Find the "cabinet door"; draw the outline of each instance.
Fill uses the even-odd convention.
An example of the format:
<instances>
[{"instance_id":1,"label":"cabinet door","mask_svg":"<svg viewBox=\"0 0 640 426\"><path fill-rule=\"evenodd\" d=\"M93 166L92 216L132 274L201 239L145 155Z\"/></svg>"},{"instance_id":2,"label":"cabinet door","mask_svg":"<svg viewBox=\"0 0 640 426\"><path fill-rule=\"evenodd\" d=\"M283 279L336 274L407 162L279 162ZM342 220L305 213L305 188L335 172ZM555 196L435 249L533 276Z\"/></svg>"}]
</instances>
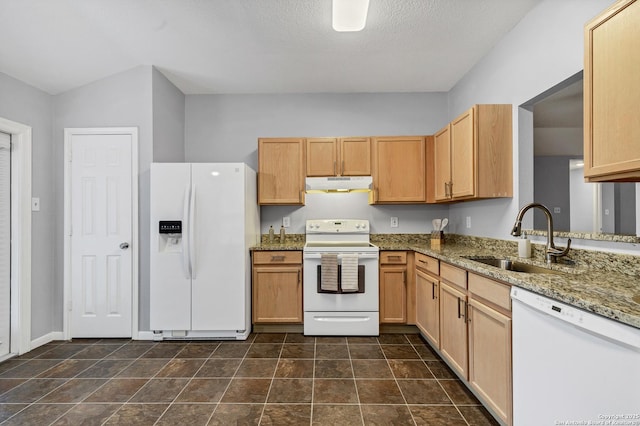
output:
<instances>
[{"instance_id":1,"label":"cabinet door","mask_svg":"<svg viewBox=\"0 0 640 426\"><path fill-rule=\"evenodd\" d=\"M441 354L449 361L451 365L466 380L468 371L467 344L466 301L466 294L452 287L441 281L440 286L440 344Z\"/></svg>"},{"instance_id":2,"label":"cabinet door","mask_svg":"<svg viewBox=\"0 0 640 426\"><path fill-rule=\"evenodd\" d=\"M406 323L406 266L395 266L389 267L385 266L380 268L379 286L380 320L381 323Z\"/></svg>"},{"instance_id":3,"label":"cabinet door","mask_svg":"<svg viewBox=\"0 0 640 426\"><path fill-rule=\"evenodd\" d=\"M258 204L274 204L297 205L304 204L304 157L305 152L304 139L293 138L275 139L259 139L258 144Z\"/></svg>"},{"instance_id":4,"label":"cabinet door","mask_svg":"<svg viewBox=\"0 0 640 426\"><path fill-rule=\"evenodd\" d=\"M612 181L617 180L640 181L640 120L637 113L640 96L640 80L637 75L640 68L640 2L633 0L619 1L585 26L584 103L584 172L589 181Z\"/></svg>"},{"instance_id":5,"label":"cabinet door","mask_svg":"<svg viewBox=\"0 0 640 426\"><path fill-rule=\"evenodd\" d=\"M503 421L507 424L511 424L512 410L511 318L500 313L473 299L469 300L469 382L471 386Z\"/></svg>"},{"instance_id":6,"label":"cabinet door","mask_svg":"<svg viewBox=\"0 0 640 426\"><path fill-rule=\"evenodd\" d=\"M306 141L306 175L312 177L335 176L339 167L338 162L338 143L336 138L308 138Z\"/></svg>"},{"instance_id":7,"label":"cabinet door","mask_svg":"<svg viewBox=\"0 0 640 426\"><path fill-rule=\"evenodd\" d=\"M471 197L475 195L475 154L476 147L474 131L474 108L471 108L451 122L451 179L452 185L450 189L450 194L453 199Z\"/></svg>"},{"instance_id":8,"label":"cabinet door","mask_svg":"<svg viewBox=\"0 0 640 426\"><path fill-rule=\"evenodd\" d=\"M345 176L371 176L371 143L369 138L341 138L339 142L340 155L339 174Z\"/></svg>"},{"instance_id":9,"label":"cabinet door","mask_svg":"<svg viewBox=\"0 0 640 426\"><path fill-rule=\"evenodd\" d=\"M450 199L449 186L451 178L451 169L450 128L448 125L434 135L434 178L435 200L438 201L446 201Z\"/></svg>"},{"instance_id":10,"label":"cabinet door","mask_svg":"<svg viewBox=\"0 0 640 426\"><path fill-rule=\"evenodd\" d=\"M299 323L303 322L302 299L301 266L277 267L266 266L264 267L253 267L253 323Z\"/></svg>"},{"instance_id":11,"label":"cabinet door","mask_svg":"<svg viewBox=\"0 0 640 426\"><path fill-rule=\"evenodd\" d=\"M439 315L439 281L435 278L419 270L416 270L416 325L423 334L436 348L439 347L439 328L440 324Z\"/></svg>"},{"instance_id":12,"label":"cabinet door","mask_svg":"<svg viewBox=\"0 0 640 426\"><path fill-rule=\"evenodd\" d=\"M386 137L373 139L374 160L373 165L373 174L375 197L375 201L380 203L391 202L399 203L408 202L424 202L426 198L425 140L421 137Z\"/></svg>"}]
</instances>

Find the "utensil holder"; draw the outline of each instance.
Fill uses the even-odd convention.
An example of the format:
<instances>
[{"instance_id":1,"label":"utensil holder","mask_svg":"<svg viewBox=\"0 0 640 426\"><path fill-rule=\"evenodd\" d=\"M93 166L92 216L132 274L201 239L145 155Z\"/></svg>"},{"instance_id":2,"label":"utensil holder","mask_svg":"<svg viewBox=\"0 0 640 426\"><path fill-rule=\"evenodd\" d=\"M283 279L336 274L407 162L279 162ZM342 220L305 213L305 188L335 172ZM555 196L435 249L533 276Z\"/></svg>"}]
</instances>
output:
<instances>
[{"instance_id":1,"label":"utensil holder","mask_svg":"<svg viewBox=\"0 0 640 426\"><path fill-rule=\"evenodd\" d=\"M443 231L433 231L431 234L431 238L430 240L432 249L440 249L442 245L445 242L444 233Z\"/></svg>"}]
</instances>

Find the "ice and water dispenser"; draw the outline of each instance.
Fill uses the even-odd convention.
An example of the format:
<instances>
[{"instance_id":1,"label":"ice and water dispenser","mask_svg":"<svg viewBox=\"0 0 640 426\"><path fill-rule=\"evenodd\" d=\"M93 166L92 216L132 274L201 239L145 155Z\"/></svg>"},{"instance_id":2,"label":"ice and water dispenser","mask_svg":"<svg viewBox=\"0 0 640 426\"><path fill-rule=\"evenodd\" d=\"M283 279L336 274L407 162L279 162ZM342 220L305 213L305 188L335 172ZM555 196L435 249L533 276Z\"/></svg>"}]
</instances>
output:
<instances>
[{"instance_id":1,"label":"ice and water dispenser","mask_svg":"<svg viewBox=\"0 0 640 426\"><path fill-rule=\"evenodd\" d=\"M178 220L173 220L171 221L159 221L159 246L158 251L167 253L172 252L182 252L183 243L182 232L182 221Z\"/></svg>"}]
</instances>

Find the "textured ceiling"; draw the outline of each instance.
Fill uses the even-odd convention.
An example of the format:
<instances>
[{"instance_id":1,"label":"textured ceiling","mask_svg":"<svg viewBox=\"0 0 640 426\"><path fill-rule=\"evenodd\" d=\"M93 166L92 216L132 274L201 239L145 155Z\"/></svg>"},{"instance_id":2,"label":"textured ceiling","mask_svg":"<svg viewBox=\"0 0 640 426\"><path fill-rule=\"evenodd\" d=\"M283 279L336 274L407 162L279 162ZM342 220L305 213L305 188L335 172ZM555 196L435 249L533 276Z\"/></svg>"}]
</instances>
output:
<instances>
[{"instance_id":1,"label":"textured ceiling","mask_svg":"<svg viewBox=\"0 0 640 426\"><path fill-rule=\"evenodd\" d=\"M371 0L367 25L361 33L338 33L331 29L331 0L0 0L0 71L52 94L56 94L140 65L154 65L186 94L215 93L402 92L447 91L541 0Z\"/></svg>"}]
</instances>

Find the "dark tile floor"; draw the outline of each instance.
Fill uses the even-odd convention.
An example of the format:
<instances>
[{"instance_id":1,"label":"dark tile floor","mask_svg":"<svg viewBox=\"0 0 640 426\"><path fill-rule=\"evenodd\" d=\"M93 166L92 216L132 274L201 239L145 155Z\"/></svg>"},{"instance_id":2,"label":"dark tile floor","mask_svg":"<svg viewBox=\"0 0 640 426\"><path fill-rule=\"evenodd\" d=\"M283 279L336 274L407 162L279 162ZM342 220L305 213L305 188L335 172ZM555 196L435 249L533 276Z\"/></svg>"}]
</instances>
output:
<instances>
[{"instance_id":1,"label":"dark tile floor","mask_svg":"<svg viewBox=\"0 0 640 426\"><path fill-rule=\"evenodd\" d=\"M112 425L116 424L261 425L488 425L496 423L474 397L418 335L388 334L377 337L306 337L300 334L254 334L244 342L157 342L105 339L85 339L47 344L20 357L0 363L0 421L4 425Z\"/></svg>"}]
</instances>

